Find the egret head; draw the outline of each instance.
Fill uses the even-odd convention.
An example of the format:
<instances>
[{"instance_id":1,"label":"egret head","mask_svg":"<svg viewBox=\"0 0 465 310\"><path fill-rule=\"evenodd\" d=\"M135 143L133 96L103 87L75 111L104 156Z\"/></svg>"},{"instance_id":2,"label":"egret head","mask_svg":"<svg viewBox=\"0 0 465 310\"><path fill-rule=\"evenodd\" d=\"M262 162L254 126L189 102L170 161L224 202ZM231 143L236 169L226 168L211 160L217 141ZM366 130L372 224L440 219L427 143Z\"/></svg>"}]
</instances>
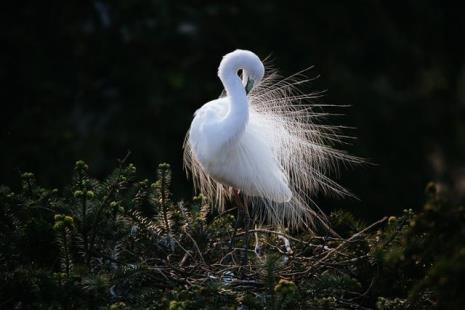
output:
<instances>
[{"instance_id":1,"label":"egret head","mask_svg":"<svg viewBox=\"0 0 465 310\"><path fill-rule=\"evenodd\" d=\"M264 66L259 57L254 53L250 51L239 49L225 55L222 60L219 67L218 74L222 80L228 77L230 73L242 73L242 82L245 88L247 94L250 92L252 88L257 86L264 76L265 70Z\"/></svg>"},{"instance_id":2,"label":"egret head","mask_svg":"<svg viewBox=\"0 0 465 310\"><path fill-rule=\"evenodd\" d=\"M249 56L250 61L248 62L247 67L243 68L243 82L247 95L252 89L252 88L257 86L264 77L265 69L263 64L257 55L251 52L247 51L237 50L239 51L248 53L252 54Z\"/></svg>"}]
</instances>

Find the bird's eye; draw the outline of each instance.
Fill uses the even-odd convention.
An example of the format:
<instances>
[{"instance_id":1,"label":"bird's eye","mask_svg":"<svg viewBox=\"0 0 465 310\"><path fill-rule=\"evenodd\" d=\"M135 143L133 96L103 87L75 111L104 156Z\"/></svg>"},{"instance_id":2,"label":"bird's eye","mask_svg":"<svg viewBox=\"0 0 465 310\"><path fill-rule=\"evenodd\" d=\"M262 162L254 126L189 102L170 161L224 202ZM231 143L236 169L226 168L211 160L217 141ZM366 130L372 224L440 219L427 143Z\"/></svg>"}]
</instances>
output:
<instances>
[{"instance_id":1,"label":"bird's eye","mask_svg":"<svg viewBox=\"0 0 465 310\"><path fill-rule=\"evenodd\" d=\"M248 78L247 83L245 87L246 94L248 94L252 89L254 84L254 80L250 79L249 80Z\"/></svg>"}]
</instances>

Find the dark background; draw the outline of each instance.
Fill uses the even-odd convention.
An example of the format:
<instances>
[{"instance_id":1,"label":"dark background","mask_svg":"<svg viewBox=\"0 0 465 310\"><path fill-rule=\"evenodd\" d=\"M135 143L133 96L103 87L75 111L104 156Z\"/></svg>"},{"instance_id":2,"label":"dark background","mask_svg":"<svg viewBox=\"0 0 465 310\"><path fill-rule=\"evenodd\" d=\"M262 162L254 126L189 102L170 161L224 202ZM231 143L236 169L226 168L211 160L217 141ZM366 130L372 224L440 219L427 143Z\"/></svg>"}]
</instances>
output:
<instances>
[{"instance_id":1,"label":"dark background","mask_svg":"<svg viewBox=\"0 0 465 310\"><path fill-rule=\"evenodd\" d=\"M313 85L314 90L328 90L324 103L351 105L335 122L358 128L348 133L359 138L352 146L344 147L353 154L367 158L374 164L343 171L340 181L361 199L319 200L325 210L344 207L362 215L369 220L407 208L418 208L422 204L424 187L429 180L437 181L457 200L463 199L465 188L465 25L462 9L443 1L301 1L236 1L229 3L217 1L180 1L118 0L112 1L16 1L1 10L1 29L0 80L1 86L0 183L13 186L18 183L19 172L34 171L43 184L60 188L70 182L75 160L82 159L88 162L93 175L102 177L116 166L116 160L131 150L130 161L136 164L139 176L153 178L157 162L170 162L174 171L174 191L177 197L189 198L193 187L182 171L182 142L195 110L204 103L217 97L223 88L215 73L222 55L237 48L250 49L262 57L272 55L275 67L285 76L315 64L309 75L322 75Z\"/></svg>"}]
</instances>

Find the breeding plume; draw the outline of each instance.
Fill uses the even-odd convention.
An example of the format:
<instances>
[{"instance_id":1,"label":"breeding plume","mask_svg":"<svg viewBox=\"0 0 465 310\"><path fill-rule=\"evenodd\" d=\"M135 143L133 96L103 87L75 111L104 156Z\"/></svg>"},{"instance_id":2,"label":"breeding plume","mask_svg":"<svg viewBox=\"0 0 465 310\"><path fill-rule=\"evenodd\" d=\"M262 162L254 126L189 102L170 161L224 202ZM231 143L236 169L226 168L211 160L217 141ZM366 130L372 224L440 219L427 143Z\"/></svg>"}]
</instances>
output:
<instances>
[{"instance_id":1,"label":"breeding plume","mask_svg":"<svg viewBox=\"0 0 465 310\"><path fill-rule=\"evenodd\" d=\"M254 212L260 218L273 224L295 226L313 224L317 220L324 224L323 216L312 201L312 196L319 192L344 195L349 193L327 176L342 163L360 161L333 148L334 143L341 142L340 127L326 126L319 121L326 114L321 111L321 105L308 103L320 94L306 94L299 90L300 85L309 81L298 74L284 79L279 79L275 72L265 75L265 67L257 55L248 50L237 50L224 56L218 68L218 75L225 89L224 95L205 104L196 111L184 145L184 165L191 173L197 190L214 201L221 210L224 206L224 201L239 191L250 201Z\"/></svg>"}]
</instances>

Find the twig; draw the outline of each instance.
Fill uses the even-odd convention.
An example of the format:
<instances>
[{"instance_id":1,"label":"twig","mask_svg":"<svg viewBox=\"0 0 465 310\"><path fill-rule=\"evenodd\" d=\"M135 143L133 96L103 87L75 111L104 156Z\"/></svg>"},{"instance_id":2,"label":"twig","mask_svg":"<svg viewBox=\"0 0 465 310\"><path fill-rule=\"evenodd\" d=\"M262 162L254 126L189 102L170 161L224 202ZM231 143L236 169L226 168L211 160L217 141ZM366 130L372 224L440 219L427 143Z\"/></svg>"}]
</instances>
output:
<instances>
[{"instance_id":1,"label":"twig","mask_svg":"<svg viewBox=\"0 0 465 310\"><path fill-rule=\"evenodd\" d=\"M197 243L187 231L185 228L184 231L185 233L193 243L198 253L200 258L201 258L203 264L206 265L207 265L203 256Z\"/></svg>"},{"instance_id":2,"label":"twig","mask_svg":"<svg viewBox=\"0 0 465 310\"><path fill-rule=\"evenodd\" d=\"M332 254L337 251L348 243L348 242L353 240L372 228L386 221L388 217L383 217L383 218L377 221L360 231L351 236L349 239L345 240L339 245L326 253L327 254L312 265L305 270L301 272L297 272L292 274L293 275L301 275L306 274L312 270L313 269L317 267L322 263Z\"/></svg>"}]
</instances>

